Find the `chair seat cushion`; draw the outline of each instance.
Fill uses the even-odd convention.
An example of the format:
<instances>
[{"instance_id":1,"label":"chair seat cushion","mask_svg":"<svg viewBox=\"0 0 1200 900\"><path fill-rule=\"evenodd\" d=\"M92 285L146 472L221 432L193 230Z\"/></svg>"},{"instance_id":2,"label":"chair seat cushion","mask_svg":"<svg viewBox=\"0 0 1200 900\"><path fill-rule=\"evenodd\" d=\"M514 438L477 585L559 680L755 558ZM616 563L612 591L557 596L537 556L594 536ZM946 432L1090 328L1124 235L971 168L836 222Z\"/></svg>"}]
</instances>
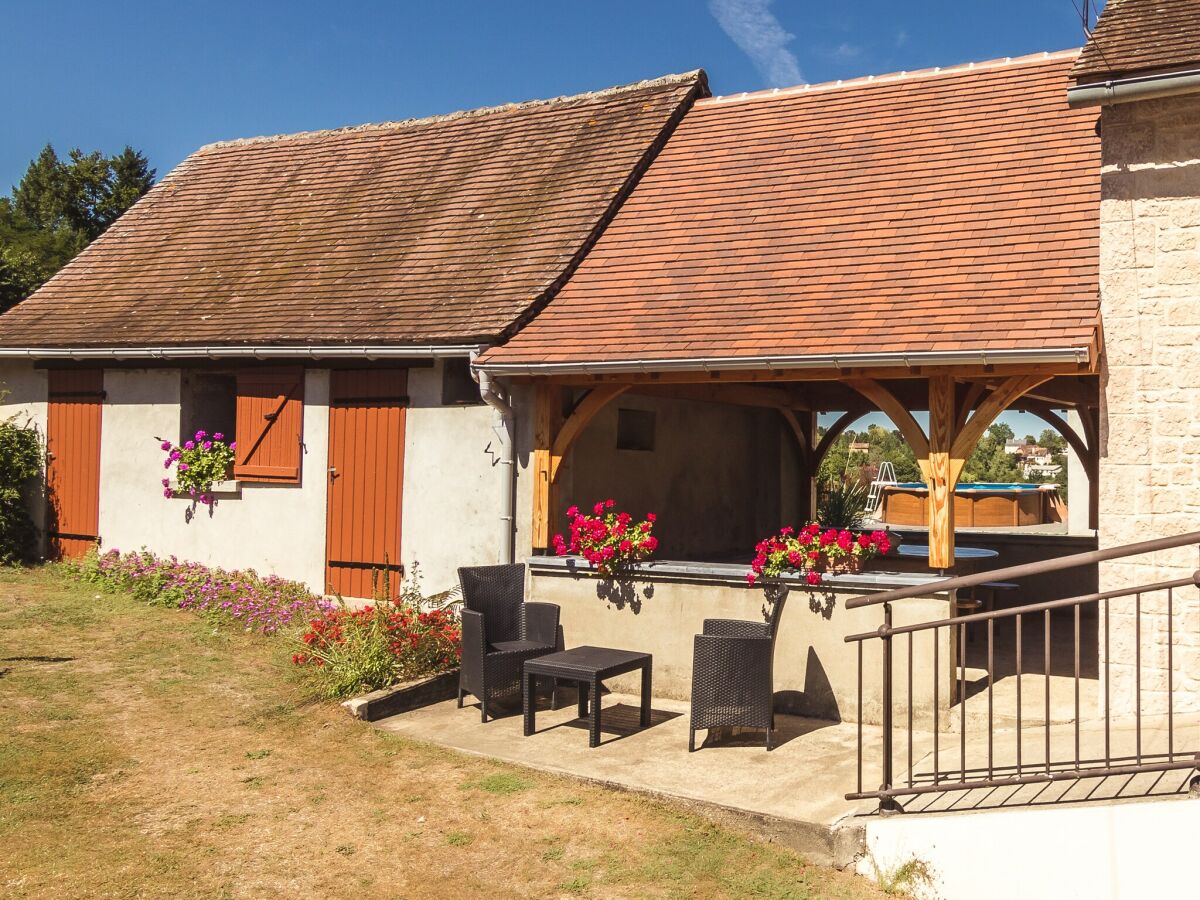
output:
<instances>
[{"instance_id":1,"label":"chair seat cushion","mask_svg":"<svg viewBox=\"0 0 1200 900\"><path fill-rule=\"evenodd\" d=\"M532 652L541 650L548 651L553 650L553 647L538 642L526 640L515 640L498 642L488 646L488 653L513 653Z\"/></svg>"}]
</instances>

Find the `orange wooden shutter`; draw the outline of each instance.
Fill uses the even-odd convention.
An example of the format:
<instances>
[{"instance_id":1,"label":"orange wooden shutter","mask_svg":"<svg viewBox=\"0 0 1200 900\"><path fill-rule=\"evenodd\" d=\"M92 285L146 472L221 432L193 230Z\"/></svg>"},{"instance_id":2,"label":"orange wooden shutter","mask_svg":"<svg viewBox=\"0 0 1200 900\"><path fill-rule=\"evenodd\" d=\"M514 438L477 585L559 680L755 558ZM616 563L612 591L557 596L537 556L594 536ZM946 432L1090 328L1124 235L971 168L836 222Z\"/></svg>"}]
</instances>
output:
<instances>
[{"instance_id":1,"label":"orange wooden shutter","mask_svg":"<svg viewBox=\"0 0 1200 900\"><path fill-rule=\"evenodd\" d=\"M301 468L304 370L298 367L285 369L260 369L240 371L237 376L236 443L234 477L240 480L283 483L299 483Z\"/></svg>"},{"instance_id":2,"label":"orange wooden shutter","mask_svg":"<svg viewBox=\"0 0 1200 900\"><path fill-rule=\"evenodd\" d=\"M103 372L99 370L49 370L48 375L47 453L47 483L49 504L47 528L52 558L82 557L98 538L99 470L103 388Z\"/></svg>"}]
</instances>

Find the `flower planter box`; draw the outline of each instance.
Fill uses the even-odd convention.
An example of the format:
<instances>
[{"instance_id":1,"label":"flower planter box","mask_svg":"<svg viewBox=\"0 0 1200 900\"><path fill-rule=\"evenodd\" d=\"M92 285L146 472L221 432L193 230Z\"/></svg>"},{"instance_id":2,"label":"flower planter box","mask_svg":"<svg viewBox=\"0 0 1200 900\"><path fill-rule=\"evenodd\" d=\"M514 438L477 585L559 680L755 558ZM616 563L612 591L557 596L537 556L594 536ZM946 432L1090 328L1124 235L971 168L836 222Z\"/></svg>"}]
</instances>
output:
<instances>
[{"instance_id":1,"label":"flower planter box","mask_svg":"<svg viewBox=\"0 0 1200 900\"><path fill-rule=\"evenodd\" d=\"M355 717L365 721L374 721L451 699L456 698L460 671L454 670L419 680L385 688L345 701L342 705Z\"/></svg>"},{"instance_id":2,"label":"flower planter box","mask_svg":"<svg viewBox=\"0 0 1200 900\"><path fill-rule=\"evenodd\" d=\"M241 481L231 479L213 483L209 492L211 496L228 498L241 496ZM192 500L186 489L182 488L176 480L172 479L170 487L174 497Z\"/></svg>"}]
</instances>

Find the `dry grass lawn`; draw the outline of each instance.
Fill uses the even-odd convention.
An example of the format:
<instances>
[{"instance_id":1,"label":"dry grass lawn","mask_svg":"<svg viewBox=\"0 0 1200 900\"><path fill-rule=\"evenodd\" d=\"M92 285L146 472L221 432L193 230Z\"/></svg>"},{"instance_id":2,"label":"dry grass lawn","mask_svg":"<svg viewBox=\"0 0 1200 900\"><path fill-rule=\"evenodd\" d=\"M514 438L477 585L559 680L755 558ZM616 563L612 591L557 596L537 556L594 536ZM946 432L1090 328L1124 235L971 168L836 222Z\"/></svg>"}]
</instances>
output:
<instances>
[{"instance_id":1,"label":"dry grass lawn","mask_svg":"<svg viewBox=\"0 0 1200 900\"><path fill-rule=\"evenodd\" d=\"M732 896L861 898L879 895L865 879L805 864L788 851L755 842L665 804L473 758L392 737L350 719L338 707L304 701L286 662L286 642L214 630L195 615L143 605L63 580L50 570L0 573L0 895L14 897L121 897Z\"/></svg>"}]
</instances>

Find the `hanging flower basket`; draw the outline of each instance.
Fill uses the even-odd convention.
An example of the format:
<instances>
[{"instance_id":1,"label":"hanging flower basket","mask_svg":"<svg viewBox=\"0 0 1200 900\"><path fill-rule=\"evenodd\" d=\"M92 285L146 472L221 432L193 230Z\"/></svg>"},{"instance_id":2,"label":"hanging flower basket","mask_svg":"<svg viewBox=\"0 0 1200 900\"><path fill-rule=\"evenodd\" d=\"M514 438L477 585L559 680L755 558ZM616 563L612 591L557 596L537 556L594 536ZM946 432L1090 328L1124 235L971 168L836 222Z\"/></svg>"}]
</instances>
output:
<instances>
[{"instance_id":1,"label":"hanging flower basket","mask_svg":"<svg viewBox=\"0 0 1200 900\"><path fill-rule=\"evenodd\" d=\"M204 430L198 430L193 438L178 446L169 441L161 439L161 449L167 453L163 463L164 470L175 466L178 489L186 493L197 502L211 506L215 501L213 494L213 485L228 479L233 467L235 457L236 441L226 443L221 432L211 434ZM169 478L162 478L163 496L170 499L176 492Z\"/></svg>"}]
</instances>

